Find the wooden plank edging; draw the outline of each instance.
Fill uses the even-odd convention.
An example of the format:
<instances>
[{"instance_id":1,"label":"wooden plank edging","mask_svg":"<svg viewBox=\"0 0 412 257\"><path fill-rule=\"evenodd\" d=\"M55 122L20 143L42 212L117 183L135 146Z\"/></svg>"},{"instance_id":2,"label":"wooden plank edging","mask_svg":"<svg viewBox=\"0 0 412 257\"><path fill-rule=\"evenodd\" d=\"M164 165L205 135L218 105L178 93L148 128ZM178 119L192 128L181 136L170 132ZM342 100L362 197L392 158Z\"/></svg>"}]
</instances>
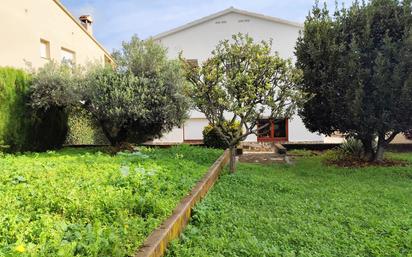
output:
<instances>
[{"instance_id":1,"label":"wooden plank edging","mask_svg":"<svg viewBox=\"0 0 412 257\"><path fill-rule=\"evenodd\" d=\"M192 209L196 203L200 201L214 184L218 178L225 165L228 163L230 155L227 149L209 169L207 173L196 185L192 190L189 195L184 198L175 209L172 215L155 230L149 236L145 241L142 246L136 254L135 257L158 257L163 256L170 241L176 239L183 231L190 219Z\"/></svg>"}]
</instances>

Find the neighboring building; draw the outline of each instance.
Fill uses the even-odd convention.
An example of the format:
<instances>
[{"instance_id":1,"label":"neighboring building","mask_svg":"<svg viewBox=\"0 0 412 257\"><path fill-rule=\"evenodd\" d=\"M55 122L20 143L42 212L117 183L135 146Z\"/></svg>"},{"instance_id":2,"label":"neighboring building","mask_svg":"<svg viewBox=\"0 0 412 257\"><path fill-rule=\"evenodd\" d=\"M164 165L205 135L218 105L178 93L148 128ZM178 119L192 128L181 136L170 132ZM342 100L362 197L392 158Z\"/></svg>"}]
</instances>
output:
<instances>
[{"instance_id":1,"label":"neighboring building","mask_svg":"<svg viewBox=\"0 0 412 257\"><path fill-rule=\"evenodd\" d=\"M170 58L177 58L181 51L184 57L195 62L201 63L207 59L219 41L226 39L230 39L233 34L240 33L246 33L253 37L256 42L263 40L273 40L273 48L281 57L295 60L294 49L300 31L304 26L298 23L236 9L232 7L221 12L206 17L169 31L154 36L154 40L166 47ZM275 142L273 141L304 142L325 142L325 137L325 136L309 132L305 127L302 121L297 115L291 118L274 121L266 119L261 120L260 124L271 123L271 126L258 138L255 136L249 136L246 141ZM202 140L202 130L209 123L203 114L196 111L192 111L189 119L182 128L177 128L167 135L155 142L162 142L169 143L198 141ZM333 142L334 138L326 138L329 142ZM343 141L338 137L339 142Z\"/></svg>"},{"instance_id":2,"label":"neighboring building","mask_svg":"<svg viewBox=\"0 0 412 257\"><path fill-rule=\"evenodd\" d=\"M73 17L63 5L57 0L2 0L0 8L0 66L10 66L22 68L39 68L51 60L67 62L76 64L85 65L90 62L113 63L112 57L92 35L92 25L93 21L91 17L87 15L80 17L81 21Z\"/></svg>"}]
</instances>

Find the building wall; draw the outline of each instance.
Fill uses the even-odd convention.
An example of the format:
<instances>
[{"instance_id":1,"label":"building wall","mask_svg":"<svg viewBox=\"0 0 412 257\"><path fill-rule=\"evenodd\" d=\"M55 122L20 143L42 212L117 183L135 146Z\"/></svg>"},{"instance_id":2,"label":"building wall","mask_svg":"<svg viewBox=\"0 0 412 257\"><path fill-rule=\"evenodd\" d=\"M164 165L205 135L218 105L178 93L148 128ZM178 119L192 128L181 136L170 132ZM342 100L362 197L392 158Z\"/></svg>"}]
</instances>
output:
<instances>
[{"instance_id":1,"label":"building wall","mask_svg":"<svg viewBox=\"0 0 412 257\"><path fill-rule=\"evenodd\" d=\"M394 144L412 144L412 140L406 138L404 134L401 134L397 135L391 143Z\"/></svg>"},{"instance_id":2,"label":"building wall","mask_svg":"<svg viewBox=\"0 0 412 257\"><path fill-rule=\"evenodd\" d=\"M26 63L30 64L34 69L42 66L50 60L40 58L40 39L50 42L50 58L61 62L61 47L65 48L75 52L75 60L76 64L84 65L92 61L105 62L105 55L110 59L108 55L69 15L53 0L2 0L0 10L0 66L12 66L22 68L27 68Z\"/></svg>"},{"instance_id":3,"label":"building wall","mask_svg":"<svg viewBox=\"0 0 412 257\"><path fill-rule=\"evenodd\" d=\"M292 142L324 142L325 136L320 134L315 133L311 133L305 126L302 120L299 116L295 115L292 119L289 120L289 141Z\"/></svg>"},{"instance_id":4,"label":"building wall","mask_svg":"<svg viewBox=\"0 0 412 257\"><path fill-rule=\"evenodd\" d=\"M299 34L300 28L293 26L260 19L236 13L230 13L219 18L216 18L174 34L172 34L158 40L163 45L168 48L170 58L177 58L179 54L182 50L184 58L191 59L198 59L200 63L205 60L210 56L211 52L222 39L230 39L233 34L240 33L248 34L253 37L255 41L268 40L273 39L273 49L278 52L281 57L286 58L294 58L294 47ZM250 22L239 22L247 20Z\"/></svg>"},{"instance_id":5,"label":"building wall","mask_svg":"<svg viewBox=\"0 0 412 257\"><path fill-rule=\"evenodd\" d=\"M221 40L230 39L233 34L240 33L249 34L257 42L264 40L273 40L273 50L279 54L282 58L290 58L295 62L294 49L301 28L296 26L285 24L275 22L237 13L230 13L203 23L179 32L157 39L157 41L168 49L169 58L178 58L180 51L186 59L197 59L200 63L206 60L210 56L212 51ZM302 121L298 116L294 116L289 122L289 140L294 142L299 141L315 141L319 142L324 140L324 136L309 132L304 126ZM197 127L200 129L200 123L193 119L205 118L204 115L198 112L191 112L191 119L186 122L185 129L185 135L188 128L193 129ZM179 139L173 138L170 134L157 141L173 140L173 142ZM256 135L251 135L244 141L253 142L257 141ZM175 135L176 130L171 133Z\"/></svg>"}]
</instances>

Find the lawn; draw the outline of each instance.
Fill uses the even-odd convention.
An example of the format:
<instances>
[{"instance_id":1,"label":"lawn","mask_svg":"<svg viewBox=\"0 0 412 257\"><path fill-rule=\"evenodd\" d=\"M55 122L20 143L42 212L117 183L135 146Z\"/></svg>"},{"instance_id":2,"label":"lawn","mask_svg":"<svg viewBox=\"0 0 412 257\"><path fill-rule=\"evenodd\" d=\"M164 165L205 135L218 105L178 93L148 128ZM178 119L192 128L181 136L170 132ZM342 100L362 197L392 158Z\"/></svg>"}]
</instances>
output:
<instances>
[{"instance_id":1,"label":"lawn","mask_svg":"<svg viewBox=\"0 0 412 257\"><path fill-rule=\"evenodd\" d=\"M184 146L167 149L144 149L140 152L131 154L121 153L114 156L90 149L67 149L55 152L14 155L0 155L0 256L130 256L135 252L152 230L171 214L177 204L206 172L223 151Z\"/></svg>"},{"instance_id":2,"label":"lawn","mask_svg":"<svg viewBox=\"0 0 412 257\"><path fill-rule=\"evenodd\" d=\"M168 251L168 256L384 256L412 256L412 166L384 168L371 167L359 169L336 168L324 166L321 161L323 157L315 156L302 157L292 166L277 164L266 166L255 164L239 164L236 175L224 174L206 198L196 208L191 222L180 239L173 242ZM412 153L407 154L391 154L392 157L412 161Z\"/></svg>"}]
</instances>

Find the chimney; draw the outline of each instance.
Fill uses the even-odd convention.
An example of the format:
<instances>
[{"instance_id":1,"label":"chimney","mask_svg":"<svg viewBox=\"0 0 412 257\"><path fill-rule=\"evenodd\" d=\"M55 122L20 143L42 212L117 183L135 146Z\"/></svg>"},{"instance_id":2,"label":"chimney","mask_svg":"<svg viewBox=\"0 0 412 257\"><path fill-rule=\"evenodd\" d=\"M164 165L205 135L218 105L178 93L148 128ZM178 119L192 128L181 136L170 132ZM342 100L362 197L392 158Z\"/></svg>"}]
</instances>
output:
<instances>
[{"instance_id":1,"label":"chimney","mask_svg":"<svg viewBox=\"0 0 412 257\"><path fill-rule=\"evenodd\" d=\"M92 17L89 15L83 15L79 17L79 19L81 22L82 26L86 29L88 33L92 35L93 33L92 25L93 21Z\"/></svg>"}]
</instances>

